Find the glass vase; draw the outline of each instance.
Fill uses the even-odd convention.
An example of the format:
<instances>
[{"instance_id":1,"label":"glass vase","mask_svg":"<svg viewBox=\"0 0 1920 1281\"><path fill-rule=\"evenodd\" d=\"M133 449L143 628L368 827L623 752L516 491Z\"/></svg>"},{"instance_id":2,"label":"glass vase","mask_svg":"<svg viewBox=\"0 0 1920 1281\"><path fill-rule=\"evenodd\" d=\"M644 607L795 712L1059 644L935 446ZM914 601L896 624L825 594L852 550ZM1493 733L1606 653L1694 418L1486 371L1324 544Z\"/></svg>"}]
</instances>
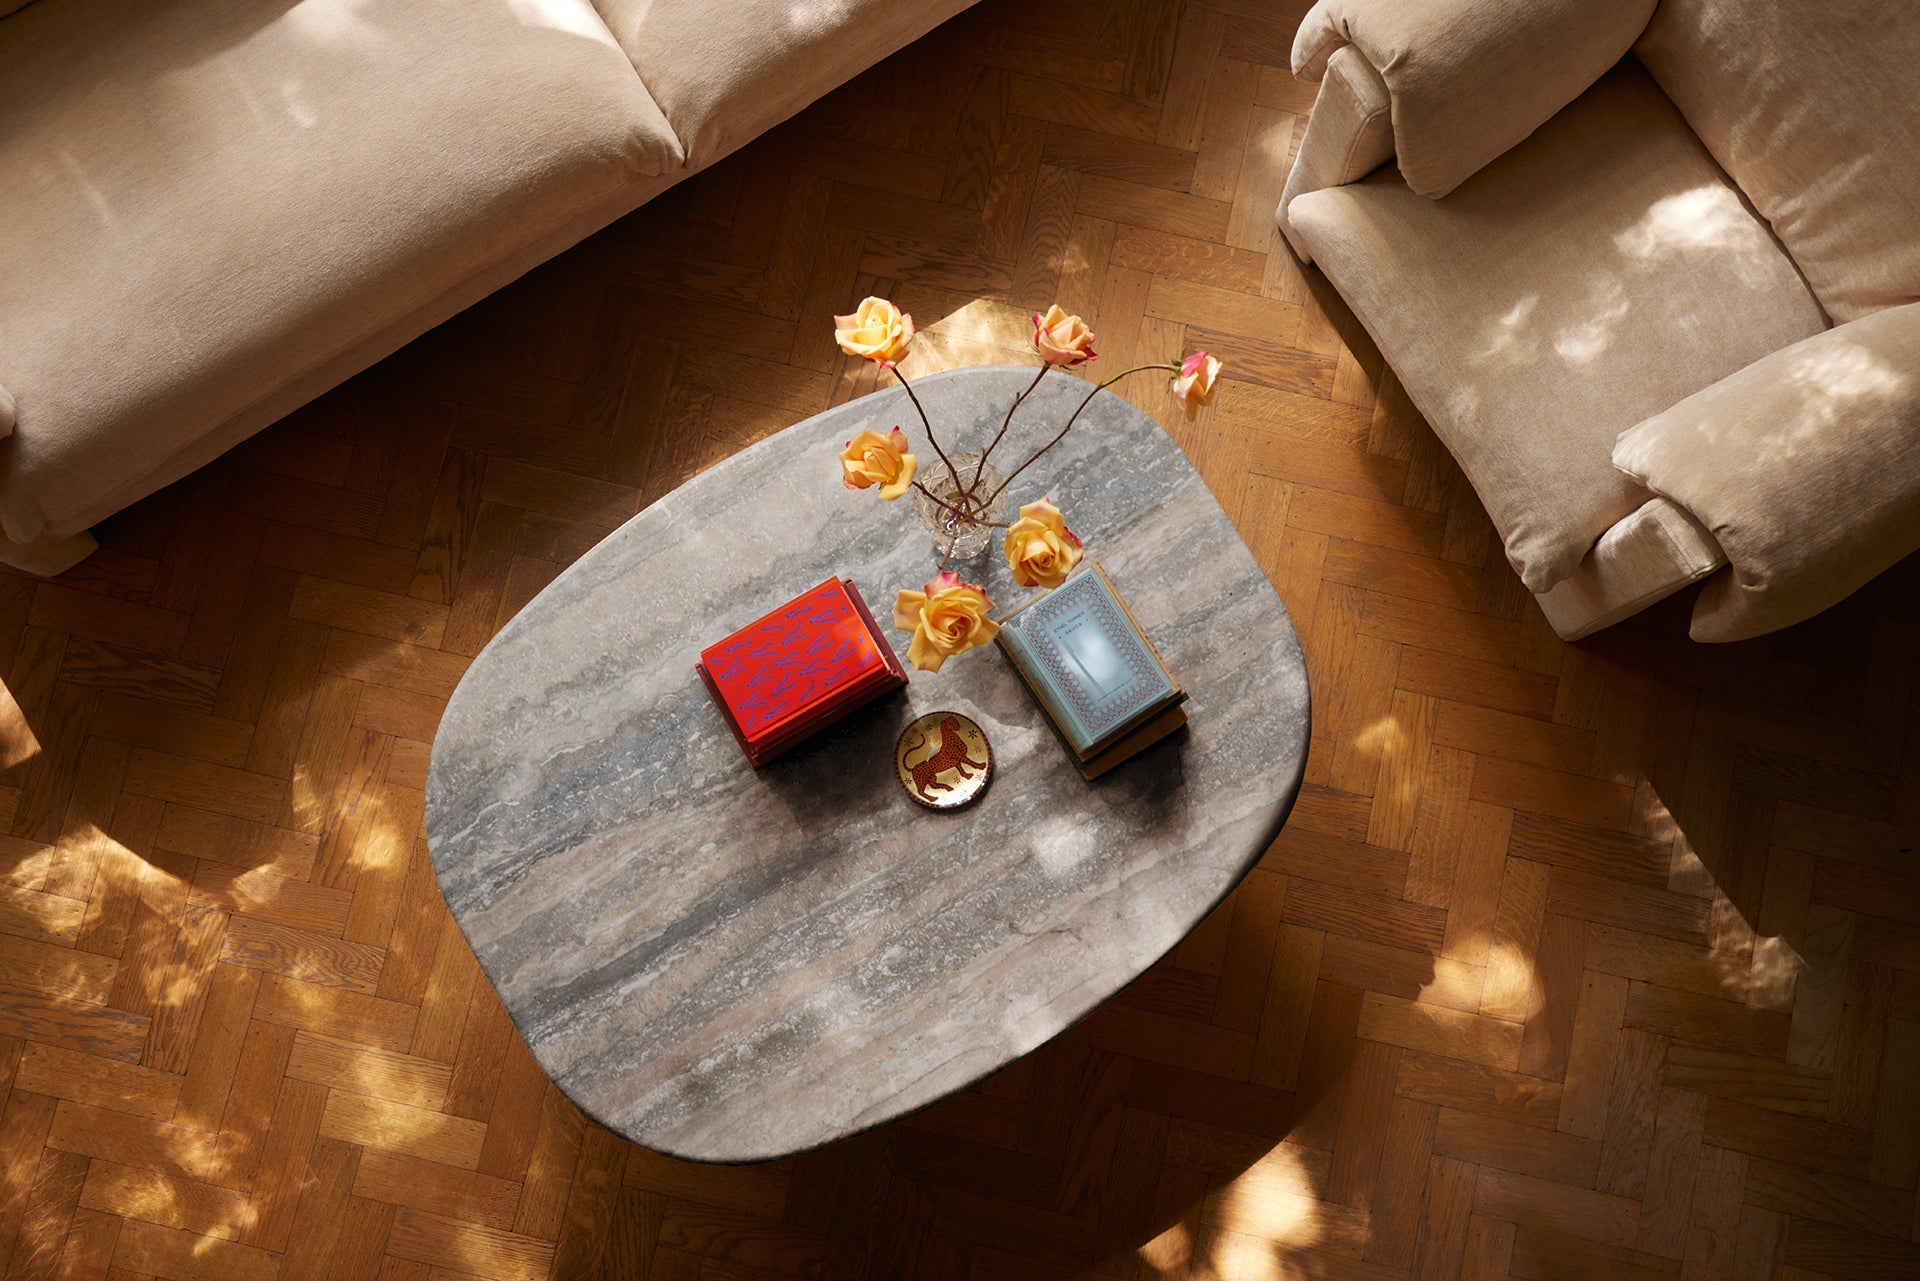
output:
<instances>
[{"instance_id":1,"label":"glass vase","mask_svg":"<svg viewBox=\"0 0 1920 1281\"><path fill-rule=\"evenodd\" d=\"M999 531L995 522L1003 522L1007 501L1005 493L996 493L1005 478L990 462L983 466L981 453L950 454L952 470L935 455L924 459L918 478L930 494L916 490L914 496L917 517L933 539L936 553L948 561L969 559L984 553Z\"/></svg>"}]
</instances>

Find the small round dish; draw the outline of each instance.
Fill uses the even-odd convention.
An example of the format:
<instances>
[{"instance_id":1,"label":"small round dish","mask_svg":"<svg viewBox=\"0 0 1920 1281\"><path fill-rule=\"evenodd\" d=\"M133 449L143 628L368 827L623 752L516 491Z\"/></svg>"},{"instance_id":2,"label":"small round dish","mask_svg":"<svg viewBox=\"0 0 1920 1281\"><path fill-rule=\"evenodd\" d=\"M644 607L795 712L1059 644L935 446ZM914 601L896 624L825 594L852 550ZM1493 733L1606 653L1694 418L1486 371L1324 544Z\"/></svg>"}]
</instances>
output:
<instances>
[{"instance_id":1,"label":"small round dish","mask_svg":"<svg viewBox=\"0 0 1920 1281\"><path fill-rule=\"evenodd\" d=\"M924 807L937 810L955 810L970 804L986 790L993 771L993 756L990 743L981 727L968 716L952 711L934 711L915 720L904 729L896 745L895 762L898 780L910 799Z\"/></svg>"}]
</instances>

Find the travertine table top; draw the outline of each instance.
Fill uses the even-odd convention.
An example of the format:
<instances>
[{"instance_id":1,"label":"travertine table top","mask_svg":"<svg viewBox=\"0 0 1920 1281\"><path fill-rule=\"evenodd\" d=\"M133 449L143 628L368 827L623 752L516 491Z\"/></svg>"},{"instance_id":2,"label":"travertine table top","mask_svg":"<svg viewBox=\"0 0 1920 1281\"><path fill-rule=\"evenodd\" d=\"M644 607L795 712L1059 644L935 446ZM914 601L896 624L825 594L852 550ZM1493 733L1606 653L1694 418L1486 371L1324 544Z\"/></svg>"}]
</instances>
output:
<instances>
[{"instance_id":1,"label":"travertine table top","mask_svg":"<svg viewBox=\"0 0 1920 1281\"><path fill-rule=\"evenodd\" d=\"M885 626L895 591L931 578L936 558L908 503L841 488L836 453L860 429L905 426L925 467L938 466L903 395L894 387L828 411L750 447L655 502L569 568L502 630L466 673L437 732L428 783L427 822L435 869L454 915L543 1069L591 1116L645 1146L687 1159L752 1162L812 1148L929 1104L1035 1048L1112 995L1178 942L1232 889L1274 838L1299 788L1309 737L1308 685L1295 633L1269 582L1194 469L1159 426L1120 398L1103 392L1065 441L1015 484L1014 503L1053 493L1189 693L1190 727L1092 784L1082 780L997 647L962 655L757 772L749 767L693 670L702 647L835 573L855 581ZM992 737L997 773L984 799L958 814L915 807L892 778L895 736L912 718L941 707L964 711ZM946 443L978 448L1031 370L980 367L915 382ZM1053 372L1022 409L1004 449L1016 462L1053 431L1088 388L1078 376ZM1025 599L995 551L958 567L1005 611Z\"/></svg>"}]
</instances>

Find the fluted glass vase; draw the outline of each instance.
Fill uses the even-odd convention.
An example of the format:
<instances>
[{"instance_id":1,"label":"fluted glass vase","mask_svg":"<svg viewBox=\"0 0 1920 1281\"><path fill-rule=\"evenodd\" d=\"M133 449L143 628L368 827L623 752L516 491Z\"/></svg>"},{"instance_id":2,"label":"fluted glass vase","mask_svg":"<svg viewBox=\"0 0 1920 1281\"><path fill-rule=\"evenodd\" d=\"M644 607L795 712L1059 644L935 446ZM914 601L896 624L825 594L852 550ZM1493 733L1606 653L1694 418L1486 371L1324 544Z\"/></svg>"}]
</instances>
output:
<instances>
[{"instance_id":1,"label":"fluted glass vase","mask_svg":"<svg viewBox=\"0 0 1920 1281\"><path fill-rule=\"evenodd\" d=\"M936 456L924 461L918 476L928 492L914 491L916 513L933 540L936 553L945 560L965 560L979 555L990 546L1004 517L1007 501L1004 493L996 493L1005 478L990 462L983 466L981 453L950 454L952 471Z\"/></svg>"}]
</instances>

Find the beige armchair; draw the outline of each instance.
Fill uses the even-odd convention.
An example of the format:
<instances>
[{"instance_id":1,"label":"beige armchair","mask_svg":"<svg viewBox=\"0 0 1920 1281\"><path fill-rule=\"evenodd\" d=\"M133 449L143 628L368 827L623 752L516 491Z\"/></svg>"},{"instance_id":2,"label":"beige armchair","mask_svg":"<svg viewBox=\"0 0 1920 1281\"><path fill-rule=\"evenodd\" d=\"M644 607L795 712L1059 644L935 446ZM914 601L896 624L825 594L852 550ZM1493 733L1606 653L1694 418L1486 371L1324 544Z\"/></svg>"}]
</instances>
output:
<instances>
[{"instance_id":1,"label":"beige armchair","mask_svg":"<svg viewBox=\"0 0 1920 1281\"><path fill-rule=\"evenodd\" d=\"M1903 0L1796 0L1660 0L1594 6L1582 0L1320 0L1305 18L1294 46L1294 73L1322 86L1278 213L1284 235L1341 293L1480 495L1516 570L1562 637L1585 636L1703 578L1692 631L1697 640L1732 640L1782 627L1827 607L1920 546L1920 113L1912 87L1920 56L1920 7Z\"/></svg>"}]
</instances>

